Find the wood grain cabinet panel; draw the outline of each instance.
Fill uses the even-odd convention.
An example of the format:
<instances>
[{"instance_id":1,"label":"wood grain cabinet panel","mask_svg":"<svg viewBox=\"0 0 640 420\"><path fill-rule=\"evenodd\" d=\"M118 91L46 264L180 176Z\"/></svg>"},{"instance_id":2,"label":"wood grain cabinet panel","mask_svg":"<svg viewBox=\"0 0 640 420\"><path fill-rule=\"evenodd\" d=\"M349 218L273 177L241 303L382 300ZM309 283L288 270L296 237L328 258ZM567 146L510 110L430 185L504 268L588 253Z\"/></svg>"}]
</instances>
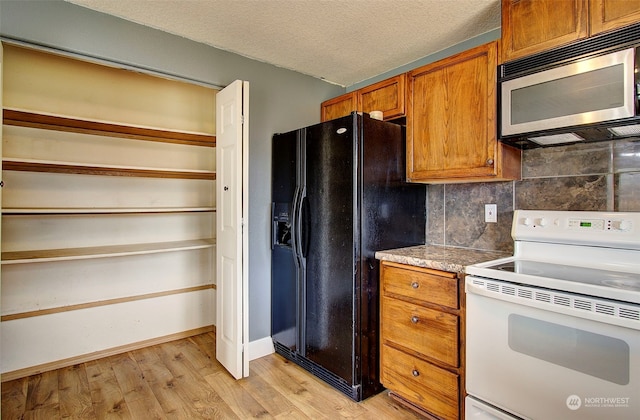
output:
<instances>
[{"instance_id":1,"label":"wood grain cabinet panel","mask_svg":"<svg viewBox=\"0 0 640 420\"><path fill-rule=\"evenodd\" d=\"M430 418L457 419L464 416L464 295L462 291L462 280L457 274L383 261L381 265L381 278L383 286L381 297L380 354L381 383L391 391L391 396Z\"/></svg>"},{"instance_id":2,"label":"wood grain cabinet panel","mask_svg":"<svg viewBox=\"0 0 640 420\"><path fill-rule=\"evenodd\" d=\"M383 357L381 374L382 382L397 395L419 407L428 407L428 413L446 419L459 419L460 413L458 399L460 392L459 375L424 361L420 357L415 357L389 346L383 345L382 351Z\"/></svg>"},{"instance_id":3,"label":"wood grain cabinet panel","mask_svg":"<svg viewBox=\"0 0 640 420\"><path fill-rule=\"evenodd\" d=\"M503 48L502 61L508 61L542 51L586 37L588 33L588 0L502 0L502 38Z\"/></svg>"},{"instance_id":4,"label":"wood grain cabinet panel","mask_svg":"<svg viewBox=\"0 0 640 420\"><path fill-rule=\"evenodd\" d=\"M382 318L385 322L381 325L381 331L387 340L394 342L396 345L424 355L429 358L457 367L459 363L458 354L458 316L411 304L392 298L383 298L382 311Z\"/></svg>"},{"instance_id":5,"label":"wood grain cabinet panel","mask_svg":"<svg viewBox=\"0 0 640 420\"><path fill-rule=\"evenodd\" d=\"M328 100L321 104L321 121L323 122L348 115L352 112L360 109L356 92L351 92Z\"/></svg>"},{"instance_id":6,"label":"wood grain cabinet panel","mask_svg":"<svg viewBox=\"0 0 640 420\"><path fill-rule=\"evenodd\" d=\"M326 121L348 115L354 111L358 111L368 113L375 110L383 111L383 120L394 119L405 115L406 79L406 74L401 74L373 84L352 92L327 100L321 104L321 121Z\"/></svg>"},{"instance_id":7,"label":"wood grain cabinet panel","mask_svg":"<svg viewBox=\"0 0 640 420\"><path fill-rule=\"evenodd\" d=\"M406 74L401 74L366 87L357 91L360 98L361 110L366 113L376 110L382 111L384 121L405 115L405 88Z\"/></svg>"},{"instance_id":8,"label":"wood grain cabinet panel","mask_svg":"<svg viewBox=\"0 0 640 420\"><path fill-rule=\"evenodd\" d=\"M640 22L640 0L590 0L590 31L591 35L615 29L635 23Z\"/></svg>"},{"instance_id":9,"label":"wood grain cabinet panel","mask_svg":"<svg viewBox=\"0 0 640 420\"><path fill-rule=\"evenodd\" d=\"M502 62L509 61L557 47L581 39L607 31L617 29L640 21L640 0L502 0Z\"/></svg>"},{"instance_id":10,"label":"wood grain cabinet panel","mask_svg":"<svg viewBox=\"0 0 640 420\"><path fill-rule=\"evenodd\" d=\"M385 268L385 275L383 281L383 292L387 295L396 295L401 298L405 298L419 302L432 303L438 305L446 306L454 309L458 308L457 278L456 274L427 269L423 269L420 271L412 271L397 267L390 266Z\"/></svg>"},{"instance_id":11,"label":"wood grain cabinet panel","mask_svg":"<svg viewBox=\"0 0 640 420\"><path fill-rule=\"evenodd\" d=\"M497 141L496 124L496 73L498 44L494 41L413 70L408 76L407 149L407 180L411 182L436 183L479 182L520 179L520 151Z\"/></svg>"}]
</instances>

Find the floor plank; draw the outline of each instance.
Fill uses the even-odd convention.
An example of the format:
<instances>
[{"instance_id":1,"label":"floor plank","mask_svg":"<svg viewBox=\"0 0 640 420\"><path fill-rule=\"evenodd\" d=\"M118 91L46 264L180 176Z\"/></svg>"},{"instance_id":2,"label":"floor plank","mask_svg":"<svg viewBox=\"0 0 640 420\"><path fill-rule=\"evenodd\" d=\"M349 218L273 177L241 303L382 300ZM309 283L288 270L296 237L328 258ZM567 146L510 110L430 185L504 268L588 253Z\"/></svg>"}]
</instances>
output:
<instances>
[{"instance_id":1,"label":"floor plank","mask_svg":"<svg viewBox=\"0 0 640 420\"><path fill-rule=\"evenodd\" d=\"M101 359L85 363L86 367L87 377L91 393L91 398L96 419L105 420L113 420L130 419L132 418L120 387L108 359Z\"/></svg>"},{"instance_id":2,"label":"floor plank","mask_svg":"<svg viewBox=\"0 0 640 420\"><path fill-rule=\"evenodd\" d=\"M26 403L29 379L27 378L23 378L2 384L1 396L2 406L1 408L2 418L7 420L22 419L26 408Z\"/></svg>"},{"instance_id":3,"label":"floor plank","mask_svg":"<svg viewBox=\"0 0 640 420\"><path fill-rule=\"evenodd\" d=\"M287 397L279 392L261 376L252 373L248 378L244 378L237 383L248 392L266 409L269 414L275 418L295 418L300 419L305 417L303 413L297 408L293 404ZM254 364L253 361L250 365L250 371Z\"/></svg>"},{"instance_id":4,"label":"floor plank","mask_svg":"<svg viewBox=\"0 0 640 420\"><path fill-rule=\"evenodd\" d=\"M152 391L148 383L144 380L144 376L132 354L129 352L127 353L109 357L111 366L131 414L132 418L165 419L166 417L155 395Z\"/></svg>"},{"instance_id":5,"label":"floor plank","mask_svg":"<svg viewBox=\"0 0 640 420\"><path fill-rule=\"evenodd\" d=\"M119 419L130 420L167 419L171 420L196 419L237 419L318 420L322 419L391 420L421 420L420 415L396 402L383 392L358 404L298 366L275 354L250 361L250 377L236 380L215 359L215 333L209 332L195 336L96 360L70 367L2 383L1 420L18 419Z\"/></svg>"},{"instance_id":6,"label":"floor plank","mask_svg":"<svg viewBox=\"0 0 640 420\"><path fill-rule=\"evenodd\" d=\"M29 379L29 385L27 391L27 402L25 408L27 412L42 410L48 412L51 410L57 410L59 406L58 389L58 371L51 371L32 376Z\"/></svg>"},{"instance_id":7,"label":"floor plank","mask_svg":"<svg viewBox=\"0 0 640 420\"><path fill-rule=\"evenodd\" d=\"M173 375L156 354L155 347L134 351L134 357L142 372L145 379L167 418L173 418L177 419L193 417L196 413L189 405L185 404L178 393L175 388Z\"/></svg>"},{"instance_id":8,"label":"floor plank","mask_svg":"<svg viewBox=\"0 0 640 420\"><path fill-rule=\"evenodd\" d=\"M58 370L58 382L60 415L65 418L84 419L92 419L96 418L93 408L91 393L84 364L80 364Z\"/></svg>"}]
</instances>

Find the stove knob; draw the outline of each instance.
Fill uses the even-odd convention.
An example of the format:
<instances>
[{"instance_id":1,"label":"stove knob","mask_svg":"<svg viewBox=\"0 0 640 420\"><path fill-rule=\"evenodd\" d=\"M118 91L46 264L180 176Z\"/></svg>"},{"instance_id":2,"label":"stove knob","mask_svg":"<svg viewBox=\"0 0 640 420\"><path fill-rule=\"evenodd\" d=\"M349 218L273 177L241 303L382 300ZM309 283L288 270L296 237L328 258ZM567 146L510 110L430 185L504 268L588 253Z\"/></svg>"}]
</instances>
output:
<instances>
[{"instance_id":1,"label":"stove knob","mask_svg":"<svg viewBox=\"0 0 640 420\"><path fill-rule=\"evenodd\" d=\"M522 222L523 225L526 226L531 226L532 224L532 220L530 218L526 217L525 217Z\"/></svg>"},{"instance_id":2,"label":"stove knob","mask_svg":"<svg viewBox=\"0 0 640 420\"><path fill-rule=\"evenodd\" d=\"M544 218L540 218L538 224L542 227L547 226L549 223L548 219Z\"/></svg>"}]
</instances>

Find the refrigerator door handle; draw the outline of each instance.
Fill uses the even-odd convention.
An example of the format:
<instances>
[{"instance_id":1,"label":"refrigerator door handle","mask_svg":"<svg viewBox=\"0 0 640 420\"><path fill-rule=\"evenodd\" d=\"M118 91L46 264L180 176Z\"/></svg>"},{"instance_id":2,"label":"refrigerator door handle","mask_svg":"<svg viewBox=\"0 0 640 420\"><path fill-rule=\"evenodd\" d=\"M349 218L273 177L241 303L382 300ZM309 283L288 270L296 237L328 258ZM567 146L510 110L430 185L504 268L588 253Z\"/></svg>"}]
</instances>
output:
<instances>
[{"instance_id":1,"label":"refrigerator door handle","mask_svg":"<svg viewBox=\"0 0 640 420\"><path fill-rule=\"evenodd\" d=\"M300 218L300 252L303 259L307 258L309 246L309 237L310 221L309 214L308 201L306 195L305 195L302 200L301 208L300 213L301 217Z\"/></svg>"},{"instance_id":2,"label":"refrigerator door handle","mask_svg":"<svg viewBox=\"0 0 640 420\"><path fill-rule=\"evenodd\" d=\"M305 222L304 212L306 200L306 190L304 187L296 190L297 194L294 210L295 229L292 236L295 237L294 244L294 251L296 262L299 268L304 269L306 256L306 252L308 247L306 243L306 232L307 230L304 224Z\"/></svg>"},{"instance_id":3,"label":"refrigerator door handle","mask_svg":"<svg viewBox=\"0 0 640 420\"><path fill-rule=\"evenodd\" d=\"M271 217L272 221L271 234L271 250L273 250L276 243L277 233L277 220L275 212L275 202L272 202L271 209Z\"/></svg>"},{"instance_id":4,"label":"refrigerator door handle","mask_svg":"<svg viewBox=\"0 0 640 420\"><path fill-rule=\"evenodd\" d=\"M292 208L291 220L292 232L291 239L292 237L292 250L296 266L299 267L300 265L299 257L300 237L299 215L300 207L300 188L296 187L294 194Z\"/></svg>"}]
</instances>

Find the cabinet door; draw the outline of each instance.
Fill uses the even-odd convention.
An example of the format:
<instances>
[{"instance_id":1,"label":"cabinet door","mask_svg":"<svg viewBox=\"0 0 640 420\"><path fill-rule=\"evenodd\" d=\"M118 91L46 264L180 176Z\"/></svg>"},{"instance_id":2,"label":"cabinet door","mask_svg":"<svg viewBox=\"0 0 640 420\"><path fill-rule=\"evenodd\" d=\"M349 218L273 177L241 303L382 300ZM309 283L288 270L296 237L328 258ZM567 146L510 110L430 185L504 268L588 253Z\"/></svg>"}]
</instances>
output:
<instances>
[{"instance_id":1,"label":"cabinet door","mask_svg":"<svg viewBox=\"0 0 640 420\"><path fill-rule=\"evenodd\" d=\"M355 91L327 100L321 104L321 120L322 122L349 115L351 112L360 110L360 107L358 103L358 97L356 91Z\"/></svg>"},{"instance_id":2,"label":"cabinet door","mask_svg":"<svg viewBox=\"0 0 640 420\"><path fill-rule=\"evenodd\" d=\"M640 22L640 0L590 0L590 9L589 7L590 19L591 35L618 28L635 23Z\"/></svg>"},{"instance_id":3,"label":"cabinet door","mask_svg":"<svg viewBox=\"0 0 640 420\"><path fill-rule=\"evenodd\" d=\"M587 0L502 0L502 36L503 48L502 61L508 61L545 50L583 38L588 35L587 19L588 9ZM627 1L612 1L607 2L622 3Z\"/></svg>"},{"instance_id":4,"label":"cabinet door","mask_svg":"<svg viewBox=\"0 0 640 420\"><path fill-rule=\"evenodd\" d=\"M405 85L406 75L402 74L397 76L387 79L361 89L357 91L360 99L361 110L366 113L376 110L383 111L383 119L386 120L403 116L405 113Z\"/></svg>"},{"instance_id":5,"label":"cabinet door","mask_svg":"<svg viewBox=\"0 0 640 420\"><path fill-rule=\"evenodd\" d=\"M407 179L412 182L464 182L483 180L489 181L501 178L502 155L498 152L505 146L496 144L496 82L497 42L492 42L417 69L409 73L409 102L407 116ZM518 177L518 173L505 175Z\"/></svg>"}]
</instances>

